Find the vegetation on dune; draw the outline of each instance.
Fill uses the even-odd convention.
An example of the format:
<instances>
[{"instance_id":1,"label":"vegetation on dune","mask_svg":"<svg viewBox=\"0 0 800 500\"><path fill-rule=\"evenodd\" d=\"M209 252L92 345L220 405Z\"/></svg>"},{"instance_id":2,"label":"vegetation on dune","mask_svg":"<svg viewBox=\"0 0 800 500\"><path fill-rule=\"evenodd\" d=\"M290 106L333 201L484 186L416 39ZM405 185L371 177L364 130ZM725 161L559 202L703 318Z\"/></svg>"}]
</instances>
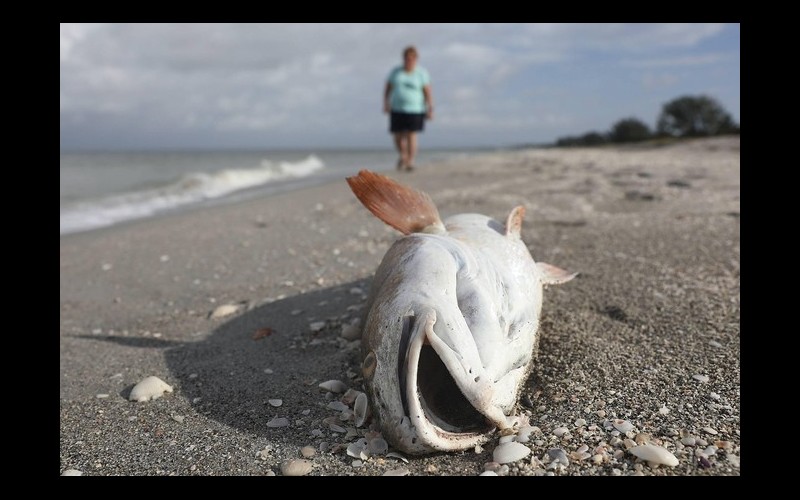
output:
<instances>
[{"instance_id":1,"label":"vegetation on dune","mask_svg":"<svg viewBox=\"0 0 800 500\"><path fill-rule=\"evenodd\" d=\"M633 143L648 140L667 140L673 138L702 137L740 133L740 126L733 122L731 115L712 97L701 95L697 96L682 96L665 103L657 120L654 133L645 122L635 117L630 117L619 120L606 132L591 131L579 136L567 136L557 139L554 145L559 147L582 146L595 146L605 144Z\"/></svg>"}]
</instances>

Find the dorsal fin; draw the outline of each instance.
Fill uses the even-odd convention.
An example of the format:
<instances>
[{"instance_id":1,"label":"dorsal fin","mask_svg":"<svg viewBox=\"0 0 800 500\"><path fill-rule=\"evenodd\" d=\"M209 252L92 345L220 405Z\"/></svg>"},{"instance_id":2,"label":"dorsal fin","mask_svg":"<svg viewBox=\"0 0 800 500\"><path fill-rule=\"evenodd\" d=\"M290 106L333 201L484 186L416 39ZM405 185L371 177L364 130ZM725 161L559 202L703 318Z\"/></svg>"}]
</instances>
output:
<instances>
[{"instance_id":1,"label":"dorsal fin","mask_svg":"<svg viewBox=\"0 0 800 500\"><path fill-rule=\"evenodd\" d=\"M404 185L386 176L367 170L360 170L358 175L346 178L350 188L363 205L382 221L406 235L416 232L420 232L434 225L437 233L439 229L444 230L437 208L429 196L425 193Z\"/></svg>"}]
</instances>

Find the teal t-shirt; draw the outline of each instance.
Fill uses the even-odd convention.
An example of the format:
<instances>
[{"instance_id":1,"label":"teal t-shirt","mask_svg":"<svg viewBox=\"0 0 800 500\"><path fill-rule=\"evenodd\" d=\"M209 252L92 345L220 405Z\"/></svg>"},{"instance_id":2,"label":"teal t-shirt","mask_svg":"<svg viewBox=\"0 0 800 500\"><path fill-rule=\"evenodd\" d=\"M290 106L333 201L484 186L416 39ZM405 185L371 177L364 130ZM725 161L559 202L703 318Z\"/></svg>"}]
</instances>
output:
<instances>
[{"instance_id":1,"label":"teal t-shirt","mask_svg":"<svg viewBox=\"0 0 800 500\"><path fill-rule=\"evenodd\" d=\"M426 107L424 98L423 87L430 84L430 78L427 70L418 65L411 73L406 73L403 66L398 66L391 71L387 80L391 84L392 88L390 99L390 104L392 111L408 113L426 113Z\"/></svg>"}]
</instances>

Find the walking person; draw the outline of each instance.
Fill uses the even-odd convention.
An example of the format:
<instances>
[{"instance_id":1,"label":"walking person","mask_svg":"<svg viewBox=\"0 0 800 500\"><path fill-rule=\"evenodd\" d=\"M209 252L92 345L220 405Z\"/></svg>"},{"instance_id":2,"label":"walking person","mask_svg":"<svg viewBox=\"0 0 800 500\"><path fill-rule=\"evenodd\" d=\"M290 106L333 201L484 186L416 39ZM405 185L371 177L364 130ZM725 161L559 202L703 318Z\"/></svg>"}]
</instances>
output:
<instances>
[{"instance_id":1,"label":"walking person","mask_svg":"<svg viewBox=\"0 0 800 500\"><path fill-rule=\"evenodd\" d=\"M390 131L394 137L394 142L399 155L397 170L411 171L414 167L414 161L417 151L417 133L424 131L424 121L433 119L433 101L429 74L425 68L417 65L418 53L414 46L408 46L403 51L403 64L393 68L387 79L384 95L384 112L390 114Z\"/></svg>"}]
</instances>

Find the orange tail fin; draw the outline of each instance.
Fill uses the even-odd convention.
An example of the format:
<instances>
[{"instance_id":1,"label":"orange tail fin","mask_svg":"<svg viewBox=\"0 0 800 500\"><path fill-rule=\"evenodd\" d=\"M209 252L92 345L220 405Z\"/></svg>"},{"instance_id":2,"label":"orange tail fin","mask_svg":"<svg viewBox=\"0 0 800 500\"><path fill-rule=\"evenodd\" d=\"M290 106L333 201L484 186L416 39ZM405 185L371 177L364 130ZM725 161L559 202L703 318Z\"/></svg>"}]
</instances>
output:
<instances>
[{"instance_id":1,"label":"orange tail fin","mask_svg":"<svg viewBox=\"0 0 800 500\"><path fill-rule=\"evenodd\" d=\"M405 235L416 232L422 232L425 228L434 225L439 229L444 229L436 206L427 194L399 183L386 176L362 169L356 176L346 178L350 188L363 205L382 221L400 231Z\"/></svg>"}]
</instances>

